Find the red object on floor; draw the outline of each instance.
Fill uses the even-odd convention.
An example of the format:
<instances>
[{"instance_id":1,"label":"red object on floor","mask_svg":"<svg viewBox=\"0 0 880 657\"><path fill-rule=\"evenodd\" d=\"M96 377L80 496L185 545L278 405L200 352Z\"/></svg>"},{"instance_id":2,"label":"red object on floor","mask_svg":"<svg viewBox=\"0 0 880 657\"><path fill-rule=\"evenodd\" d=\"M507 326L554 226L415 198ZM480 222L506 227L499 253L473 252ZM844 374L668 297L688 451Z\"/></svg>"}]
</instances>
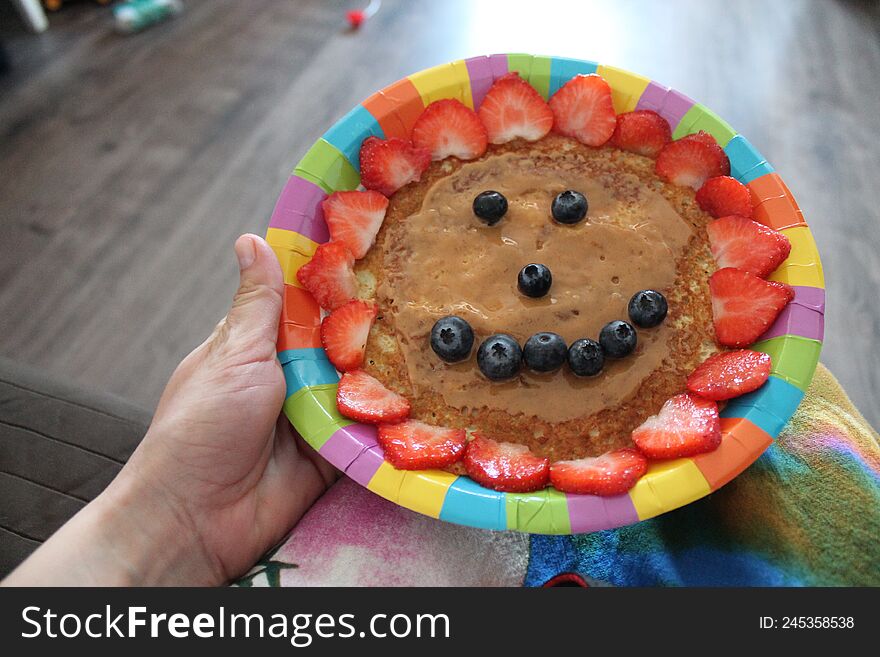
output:
<instances>
[{"instance_id":1,"label":"red object on floor","mask_svg":"<svg viewBox=\"0 0 880 657\"><path fill-rule=\"evenodd\" d=\"M369 4L362 10L350 10L346 12L347 19L352 29L357 29L368 19L376 13L381 5L381 0L370 0Z\"/></svg>"}]
</instances>

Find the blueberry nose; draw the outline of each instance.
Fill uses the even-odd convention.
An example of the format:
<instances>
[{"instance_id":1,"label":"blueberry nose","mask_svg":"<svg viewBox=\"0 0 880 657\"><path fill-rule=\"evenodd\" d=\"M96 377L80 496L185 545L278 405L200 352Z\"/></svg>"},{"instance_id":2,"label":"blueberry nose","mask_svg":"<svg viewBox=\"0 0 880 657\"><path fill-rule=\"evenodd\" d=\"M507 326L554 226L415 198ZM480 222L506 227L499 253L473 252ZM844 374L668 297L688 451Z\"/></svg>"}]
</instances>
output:
<instances>
[{"instance_id":1,"label":"blueberry nose","mask_svg":"<svg viewBox=\"0 0 880 657\"><path fill-rule=\"evenodd\" d=\"M550 289L552 282L552 275L549 268L546 265L537 263L529 263L520 270L517 282L518 288L522 294L534 298L538 298L544 296Z\"/></svg>"}]
</instances>

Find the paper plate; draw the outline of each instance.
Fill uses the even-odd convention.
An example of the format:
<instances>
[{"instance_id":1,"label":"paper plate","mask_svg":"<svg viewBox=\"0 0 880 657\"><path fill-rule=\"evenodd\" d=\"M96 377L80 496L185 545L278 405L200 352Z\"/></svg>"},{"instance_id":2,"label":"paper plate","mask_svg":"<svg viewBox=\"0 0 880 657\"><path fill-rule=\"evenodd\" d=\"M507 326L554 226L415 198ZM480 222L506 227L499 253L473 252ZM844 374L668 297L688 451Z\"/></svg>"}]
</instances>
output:
<instances>
[{"instance_id":1,"label":"paper plate","mask_svg":"<svg viewBox=\"0 0 880 657\"><path fill-rule=\"evenodd\" d=\"M288 384L284 411L299 433L326 459L368 489L404 507L446 521L483 528L547 534L570 534L608 529L650 518L694 501L723 486L750 465L769 446L796 409L814 373L823 340L824 278L817 247L796 201L774 169L754 147L712 111L684 95L636 74L596 62L521 54L501 54L456 61L416 73L377 92L350 111L315 142L295 168L275 206L266 238L281 262L286 284L277 351ZM772 376L758 391L730 401L721 414L723 438L717 451L697 456L654 463L629 493L614 497L564 494L551 488L528 494L499 493L479 486L469 478L440 471L399 471L384 461L374 427L353 422L339 415L335 400L339 376L326 357L319 340L320 308L296 280L296 272L329 237L320 203L330 192L355 189L359 183L359 147L367 136L408 138L411 127L426 105L441 98L454 98L477 109L494 79L515 70L546 98L576 74L598 73L612 85L614 108L619 113L640 109L653 109L669 121L675 138L702 130L711 133L729 156L733 176L750 188L756 220L783 232L793 244L790 256L769 279L793 285L795 298L753 348L772 355Z\"/></svg>"}]
</instances>

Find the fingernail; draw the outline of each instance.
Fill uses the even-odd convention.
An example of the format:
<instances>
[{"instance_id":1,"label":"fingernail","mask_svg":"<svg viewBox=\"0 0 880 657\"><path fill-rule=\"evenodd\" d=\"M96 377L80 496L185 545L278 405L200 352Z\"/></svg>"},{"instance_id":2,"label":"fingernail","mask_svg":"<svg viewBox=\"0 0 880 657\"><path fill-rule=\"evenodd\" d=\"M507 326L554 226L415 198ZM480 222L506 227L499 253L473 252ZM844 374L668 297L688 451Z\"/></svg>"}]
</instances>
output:
<instances>
[{"instance_id":1,"label":"fingernail","mask_svg":"<svg viewBox=\"0 0 880 657\"><path fill-rule=\"evenodd\" d=\"M256 253L254 241L249 235L242 235L236 242L234 248L238 259L240 270L246 269L252 265L256 257Z\"/></svg>"}]
</instances>

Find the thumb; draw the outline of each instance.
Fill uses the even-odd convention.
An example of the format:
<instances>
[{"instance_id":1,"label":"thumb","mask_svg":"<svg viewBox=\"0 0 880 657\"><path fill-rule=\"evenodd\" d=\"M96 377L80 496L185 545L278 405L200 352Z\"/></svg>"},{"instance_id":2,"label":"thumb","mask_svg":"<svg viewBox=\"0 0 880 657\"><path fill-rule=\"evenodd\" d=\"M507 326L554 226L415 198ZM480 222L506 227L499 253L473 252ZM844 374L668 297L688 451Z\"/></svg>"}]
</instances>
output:
<instances>
[{"instance_id":1,"label":"thumb","mask_svg":"<svg viewBox=\"0 0 880 657\"><path fill-rule=\"evenodd\" d=\"M234 247L240 270L240 284L226 319L228 337L237 342L256 343L262 345L271 342L273 354L277 335L282 303L283 287L283 278L280 266L276 257L270 246L261 238L251 234L245 234L238 238Z\"/></svg>"}]
</instances>

